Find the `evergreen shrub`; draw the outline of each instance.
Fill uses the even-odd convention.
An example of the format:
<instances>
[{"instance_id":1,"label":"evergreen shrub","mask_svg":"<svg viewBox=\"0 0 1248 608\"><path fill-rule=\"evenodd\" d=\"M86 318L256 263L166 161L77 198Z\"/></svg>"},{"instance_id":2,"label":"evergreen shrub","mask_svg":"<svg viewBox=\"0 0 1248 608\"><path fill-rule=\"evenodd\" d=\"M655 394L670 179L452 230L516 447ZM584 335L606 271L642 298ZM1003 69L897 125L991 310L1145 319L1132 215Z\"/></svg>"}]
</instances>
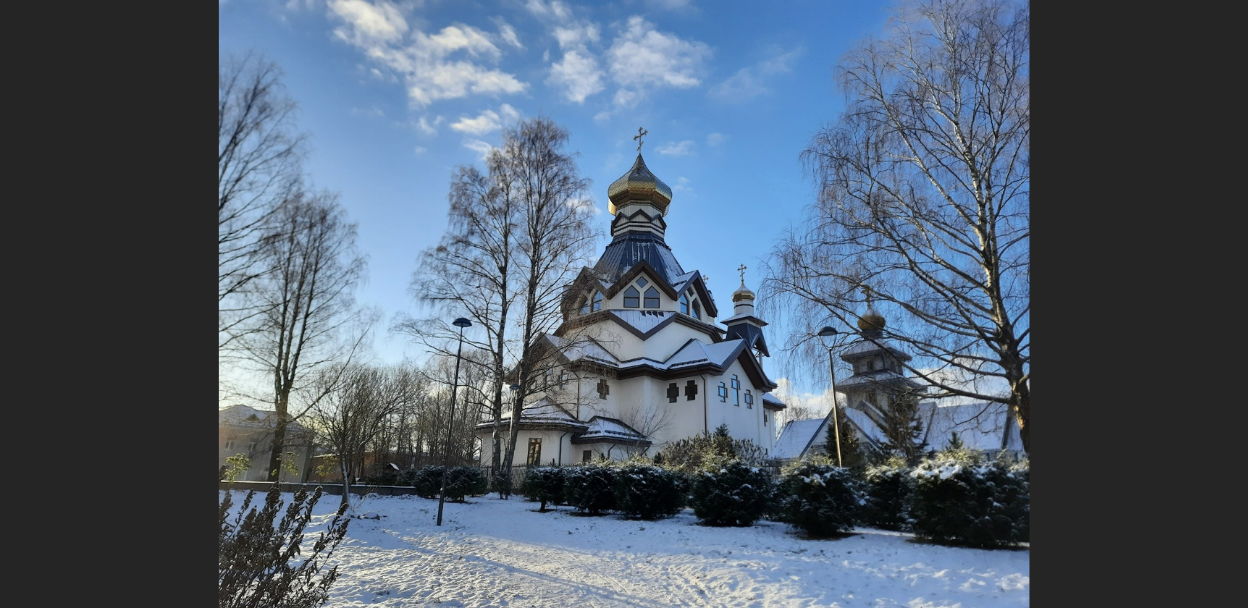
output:
<instances>
[{"instance_id":1,"label":"evergreen shrub","mask_svg":"<svg viewBox=\"0 0 1248 608\"><path fill-rule=\"evenodd\" d=\"M767 511L772 492L772 483L768 474L759 468L751 467L739 461L731 461L716 469L701 472L693 475L690 500L696 515L704 524L716 526L750 526Z\"/></svg>"},{"instance_id":2,"label":"evergreen shrub","mask_svg":"<svg viewBox=\"0 0 1248 608\"><path fill-rule=\"evenodd\" d=\"M967 460L941 453L921 462L911 474L914 484L911 511L914 531L917 537L940 543L989 548L1004 546L1029 540L1029 494L1027 465L1012 466L1000 460L987 464Z\"/></svg>"},{"instance_id":3,"label":"evergreen shrub","mask_svg":"<svg viewBox=\"0 0 1248 608\"><path fill-rule=\"evenodd\" d=\"M860 500L857 480L849 469L821 463L805 462L788 471L777 486L775 500L782 521L788 522L812 537L825 538L849 531L855 523L860 507Z\"/></svg>"},{"instance_id":4,"label":"evergreen shrub","mask_svg":"<svg viewBox=\"0 0 1248 608\"><path fill-rule=\"evenodd\" d=\"M671 516L679 512L685 503L681 480L678 474L654 465L631 463L623 466L616 470L615 493L616 508L627 518L643 519L656 519Z\"/></svg>"},{"instance_id":5,"label":"evergreen shrub","mask_svg":"<svg viewBox=\"0 0 1248 608\"><path fill-rule=\"evenodd\" d=\"M522 488L524 494L529 500L540 501L540 511L544 512L548 503L552 505L558 504L564 500L565 469L561 467L532 467L526 470Z\"/></svg>"},{"instance_id":6,"label":"evergreen shrub","mask_svg":"<svg viewBox=\"0 0 1248 608\"><path fill-rule=\"evenodd\" d=\"M908 504L912 493L913 479L909 475L911 469L907 467L903 459L895 458L875 466L870 467L865 471L863 492L864 503L861 515L862 524L882 529L898 531L910 529Z\"/></svg>"},{"instance_id":7,"label":"evergreen shrub","mask_svg":"<svg viewBox=\"0 0 1248 608\"><path fill-rule=\"evenodd\" d=\"M564 501L589 515L596 515L615 508L615 482L616 472L612 465L593 463L565 468Z\"/></svg>"}]
</instances>

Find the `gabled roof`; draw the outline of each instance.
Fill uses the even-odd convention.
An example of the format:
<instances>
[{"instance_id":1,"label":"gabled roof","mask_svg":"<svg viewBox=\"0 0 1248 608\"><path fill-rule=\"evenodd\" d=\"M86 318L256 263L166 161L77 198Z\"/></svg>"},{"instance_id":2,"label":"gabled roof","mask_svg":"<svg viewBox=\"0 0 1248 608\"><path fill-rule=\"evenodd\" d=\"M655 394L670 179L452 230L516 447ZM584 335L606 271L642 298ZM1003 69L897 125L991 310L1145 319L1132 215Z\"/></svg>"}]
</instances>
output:
<instances>
[{"instance_id":1,"label":"gabled roof","mask_svg":"<svg viewBox=\"0 0 1248 608\"><path fill-rule=\"evenodd\" d=\"M912 387L920 387L919 383L892 370L882 369L867 372L857 373L845 379L836 381L836 388L839 393L864 386L881 385L887 386L899 384Z\"/></svg>"},{"instance_id":2,"label":"gabled roof","mask_svg":"<svg viewBox=\"0 0 1248 608\"><path fill-rule=\"evenodd\" d=\"M651 445L650 440L644 435L622 421L614 418L599 416L593 416L588 422L588 430L572 437L571 444L601 442L624 443L638 445Z\"/></svg>"},{"instance_id":3,"label":"gabled roof","mask_svg":"<svg viewBox=\"0 0 1248 608\"><path fill-rule=\"evenodd\" d=\"M519 424L523 427L552 427L563 428L575 432L583 431L587 428L585 423L578 420L575 416L560 405L552 401L547 397L543 397L523 407ZM476 430L493 428L493 422L483 422L476 425ZM505 408L500 420L509 422L511 418L511 412L509 408Z\"/></svg>"},{"instance_id":4,"label":"gabled roof","mask_svg":"<svg viewBox=\"0 0 1248 608\"><path fill-rule=\"evenodd\" d=\"M886 340L882 338L878 338L873 341L869 340L862 340L854 342L840 353L840 357L847 362L852 362L871 355L881 353L888 351L894 356L903 361L912 360L911 356Z\"/></svg>"},{"instance_id":5,"label":"gabled roof","mask_svg":"<svg viewBox=\"0 0 1248 608\"><path fill-rule=\"evenodd\" d=\"M784 402L779 399L770 392L767 392L762 395L762 401L765 407L778 410L787 408Z\"/></svg>"},{"instance_id":6,"label":"gabled roof","mask_svg":"<svg viewBox=\"0 0 1248 608\"><path fill-rule=\"evenodd\" d=\"M275 427L276 418L271 417L276 411L258 409L240 404L235 404L219 410L219 425L224 425L260 429L271 429ZM288 421L287 426L288 432L307 432L307 427L295 421Z\"/></svg>"},{"instance_id":7,"label":"gabled roof","mask_svg":"<svg viewBox=\"0 0 1248 608\"><path fill-rule=\"evenodd\" d=\"M977 402L958 405L938 406L931 402L920 403L920 414L925 424L925 438L930 449L939 450L947 447L952 432L956 432L965 447L973 450L994 451L1002 449L1002 439L1006 439L1005 450L1022 450L1021 440L1014 416L1010 415L1008 404L989 402Z\"/></svg>"},{"instance_id":8,"label":"gabled roof","mask_svg":"<svg viewBox=\"0 0 1248 608\"><path fill-rule=\"evenodd\" d=\"M769 453L771 457L781 459L792 459L800 457L812 442L817 432L822 426L825 419L808 419L806 420L796 420L787 422L779 437Z\"/></svg>"}]
</instances>

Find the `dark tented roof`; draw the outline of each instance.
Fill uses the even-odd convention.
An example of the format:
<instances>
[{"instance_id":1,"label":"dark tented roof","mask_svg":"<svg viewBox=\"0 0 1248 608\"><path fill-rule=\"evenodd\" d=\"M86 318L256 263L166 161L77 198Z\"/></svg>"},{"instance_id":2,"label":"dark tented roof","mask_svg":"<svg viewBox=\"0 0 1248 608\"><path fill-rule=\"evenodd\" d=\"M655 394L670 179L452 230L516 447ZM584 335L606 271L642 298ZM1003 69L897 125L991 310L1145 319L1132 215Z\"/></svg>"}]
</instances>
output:
<instances>
[{"instance_id":1,"label":"dark tented roof","mask_svg":"<svg viewBox=\"0 0 1248 608\"><path fill-rule=\"evenodd\" d=\"M728 326L726 335L726 339L740 338L745 341L748 346L758 348L764 356L770 356L767 347L761 328L748 323L736 323Z\"/></svg>"},{"instance_id":2,"label":"dark tented roof","mask_svg":"<svg viewBox=\"0 0 1248 608\"><path fill-rule=\"evenodd\" d=\"M606 284L614 283L640 261L645 261L658 272L663 274L663 278L670 284L674 284L685 273L660 235L647 232L631 231L618 235L605 249L593 270Z\"/></svg>"}]
</instances>

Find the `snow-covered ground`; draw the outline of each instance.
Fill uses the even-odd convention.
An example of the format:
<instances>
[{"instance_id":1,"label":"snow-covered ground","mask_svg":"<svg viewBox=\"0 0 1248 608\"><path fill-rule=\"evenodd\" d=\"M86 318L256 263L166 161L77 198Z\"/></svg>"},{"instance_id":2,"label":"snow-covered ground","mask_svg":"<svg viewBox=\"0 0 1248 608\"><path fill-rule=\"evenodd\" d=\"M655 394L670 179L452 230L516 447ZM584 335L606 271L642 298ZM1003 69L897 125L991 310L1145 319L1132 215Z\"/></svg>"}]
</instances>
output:
<instances>
[{"instance_id":1,"label":"snow-covered ground","mask_svg":"<svg viewBox=\"0 0 1248 608\"><path fill-rule=\"evenodd\" d=\"M628 521L615 516L578 517L567 506L548 513L536 513L537 504L517 496L505 501L493 496L474 497L468 504L446 503L442 528L434 526L437 501L414 496L369 496L358 505L356 513L381 515L381 519L352 519L347 536L334 555L340 573L326 606L587 607L731 606L756 607L992 607L1029 605L1029 551L953 548L912 542L909 535L861 528L851 537L835 540L812 540L798 537L787 524L763 521L750 528L701 527L690 510L660 521ZM325 495L315 509L316 515L304 540L311 542L337 507L338 497Z\"/></svg>"}]
</instances>

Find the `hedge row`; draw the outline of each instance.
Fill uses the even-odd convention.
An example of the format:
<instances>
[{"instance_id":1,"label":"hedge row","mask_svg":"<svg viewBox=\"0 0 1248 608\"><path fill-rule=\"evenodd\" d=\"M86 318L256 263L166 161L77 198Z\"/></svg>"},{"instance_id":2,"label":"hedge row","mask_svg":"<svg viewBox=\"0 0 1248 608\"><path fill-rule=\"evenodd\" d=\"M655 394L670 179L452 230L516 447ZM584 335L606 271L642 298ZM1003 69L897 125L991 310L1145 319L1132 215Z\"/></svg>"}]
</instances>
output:
<instances>
[{"instance_id":1,"label":"hedge row","mask_svg":"<svg viewBox=\"0 0 1248 608\"><path fill-rule=\"evenodd\" d=\"M786 469L774 482L766 472L734 460L690 475L647 463L593 464L564 467L538 467L527 470L523 486L524 496L541 503L543 512L548 505L565 504L591 515L613 510L626 518L653 519L671 516L687 505L704 525L749 526L764 516L790 524L812 537L829 537L846 533L856 525L914 532L917 537L942 543L991 548L1029 541L1029 489L1027 465L978 461L967 453L938 454L909 469L901 461L873 467L861 474L823 462L803 462Z\"/></svg>"}]
</instances>

